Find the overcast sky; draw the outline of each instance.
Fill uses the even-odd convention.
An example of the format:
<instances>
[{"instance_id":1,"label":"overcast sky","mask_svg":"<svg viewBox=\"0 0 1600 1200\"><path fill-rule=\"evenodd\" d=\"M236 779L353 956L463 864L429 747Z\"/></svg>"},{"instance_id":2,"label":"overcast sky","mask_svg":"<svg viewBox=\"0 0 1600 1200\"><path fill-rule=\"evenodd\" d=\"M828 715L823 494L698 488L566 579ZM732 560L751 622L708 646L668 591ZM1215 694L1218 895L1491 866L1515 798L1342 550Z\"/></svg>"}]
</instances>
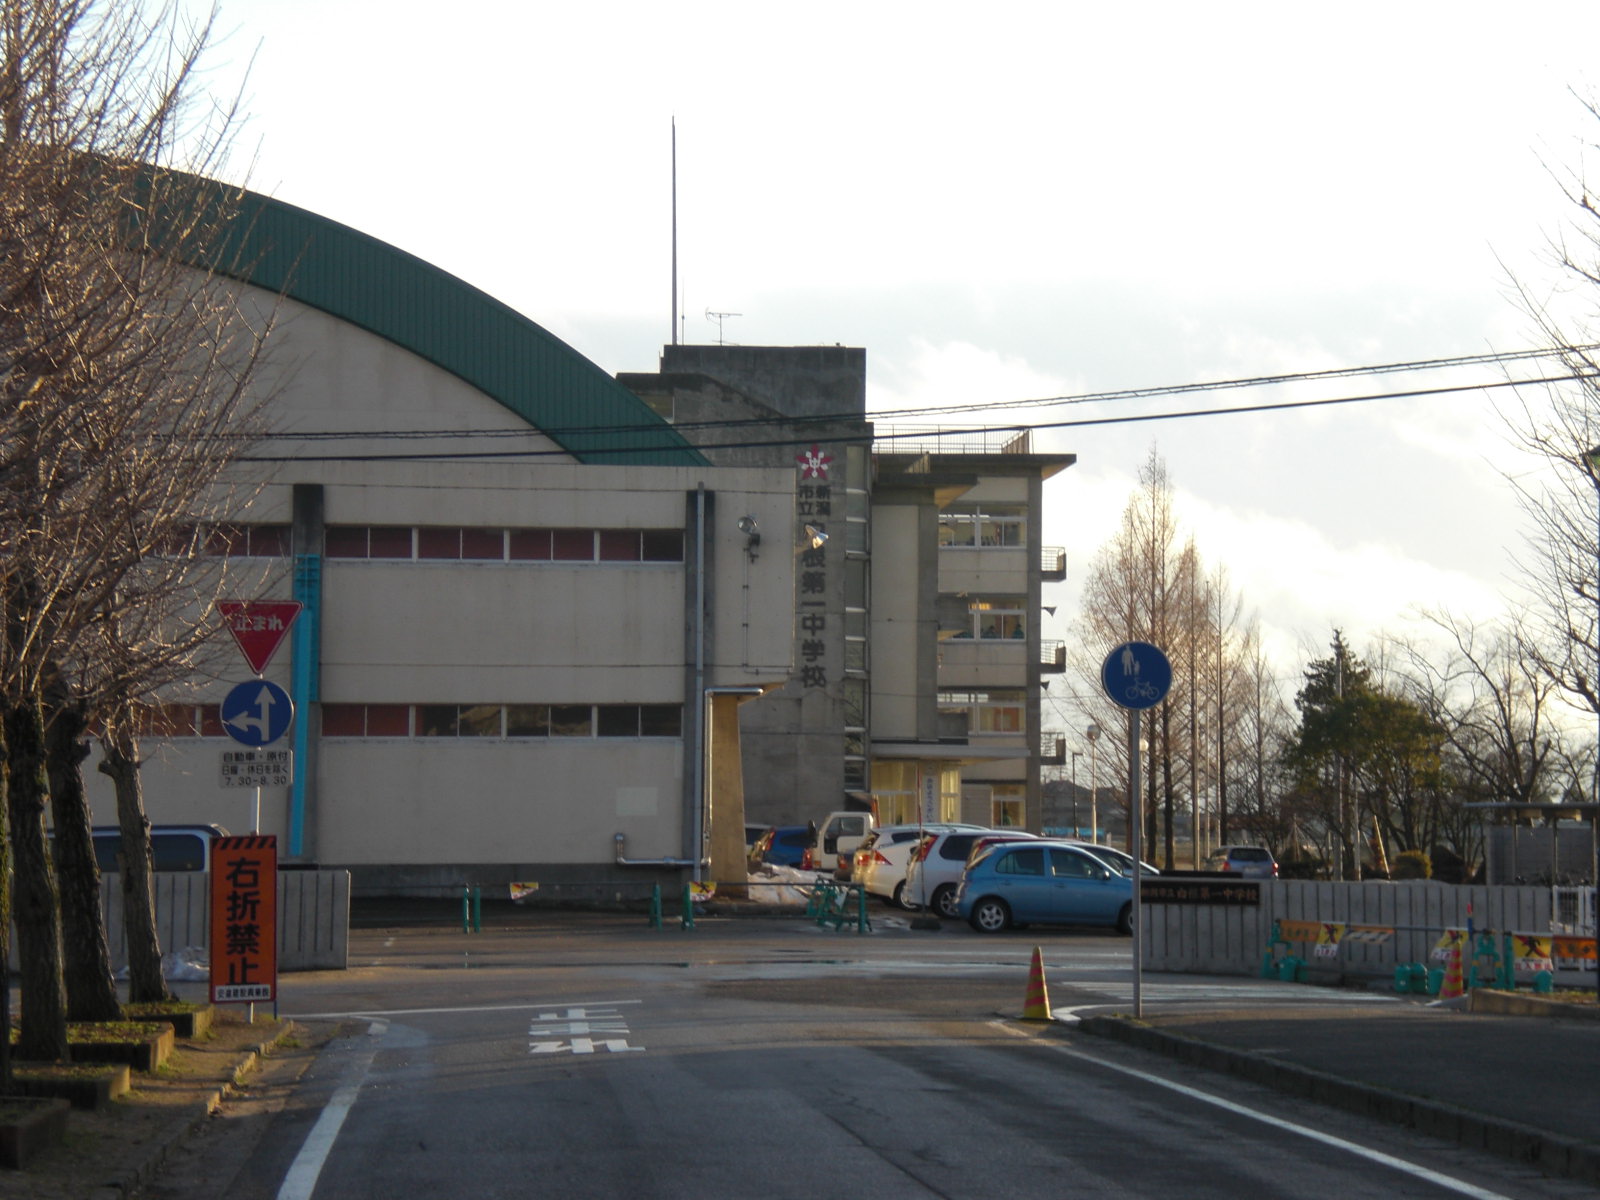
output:
<instances>
[{"instance_id":1,"label":"overcast sky","mask_svg":"<svg viewBox=\"0 0 1600 1200\"><path fill-rule=\"evenodd\" d=\"M207 86L227 93L252 61L239 163L256 189L354 226L449 270L521 311L611 372L653 369L671 335L671 121L677 124L681 340L725 339L750 345L842 344L866 348L872 410L929 409L1527 349L1530 323L1508 297L1508 275L1549 287L1548 242L1569 215L1550 170L1578 170L1600 127L1575 97L1595 93L1600 6L1594 3L1080 4L811 3L807 5L328 0L224 0ZM1068 637L1082 575L1112 531L1152 445L1168 463L1180 521L1258 615L1292 693L1303 665L1341 626L1359 652L1379 630L1405 633L1418 603L1487 616L1502 610L1522 521L1500 472L1515 465L1491 398L1471 393L1281 412L1069 428L1040 433L1036 447L1079 456L1047 489L1046 542L1067 547L1071 582L1053 587L1058 613L1045 636ZM1440 376L1384 376L1249 393L1032 409L1034 420L1054 421L1437 386Z\"/></svg>"}]
</instances>

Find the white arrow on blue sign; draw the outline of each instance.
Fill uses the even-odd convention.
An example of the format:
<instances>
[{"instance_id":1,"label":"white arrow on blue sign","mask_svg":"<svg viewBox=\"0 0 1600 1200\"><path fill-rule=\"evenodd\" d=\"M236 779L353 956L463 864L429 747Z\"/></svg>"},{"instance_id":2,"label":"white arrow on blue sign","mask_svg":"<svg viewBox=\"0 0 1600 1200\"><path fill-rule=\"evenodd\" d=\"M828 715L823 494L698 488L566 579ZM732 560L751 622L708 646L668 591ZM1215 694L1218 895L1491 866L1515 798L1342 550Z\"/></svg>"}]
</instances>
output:
<instances>
[{"instance_id":1,"label":"white arrow on blue sign","mask_svg":"<svg viewBox=\"0 0 1600 1200\"><path fill-rule=\"evenodd\" d=\"M282 738L292 724L294 712L292 700L282 687L263 678L236 684L227 694L221 706L220 715L221 721L229 736L238 743L250 747L266 746Z\"/></svg>"},{"instance_id":2,"label":"white arrow on blue sign","mask_svg":"<svg viewBox=\"0 0 1600 1200\"><path fill-rule=\"evenodd\" d=\"M1172 674L1170 663L1163 651L1148 642L1130 641L1116 647L1105 659L1102 668L1102 685L1107 697L1123 708L1139 710L1151 708L1165 698L1171 684Z\"/></svg>"}]
</instances>

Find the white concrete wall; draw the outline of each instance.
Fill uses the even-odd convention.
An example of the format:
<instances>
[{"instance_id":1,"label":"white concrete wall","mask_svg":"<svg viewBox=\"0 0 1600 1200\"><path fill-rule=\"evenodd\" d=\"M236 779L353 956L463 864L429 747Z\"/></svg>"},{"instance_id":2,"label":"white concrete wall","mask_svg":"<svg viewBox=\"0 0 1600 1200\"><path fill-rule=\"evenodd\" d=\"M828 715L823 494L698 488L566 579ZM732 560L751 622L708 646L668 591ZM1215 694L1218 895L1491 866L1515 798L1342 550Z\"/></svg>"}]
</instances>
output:
<instances>
[{"instance_id":1,"label":"white concrete wall","mask_svg":"<svg viewBox=\"0 0 1600 1200\"><path fill-rule=\"evenodd\" d=\"M327 525L682 529L686 560L680 563L323 560L320 700L325 704L683 704L682 738L332 738L318 744L309 825L315 859L325 864L610 864L615 832L626 832L630 858L681 855L690 818L684 799L693 756L687 749L694 722L689 635L694 579L692 498L702 486L713 499L707 530L711 551L705 585L712 606L703 683L716 687L778 685L792 674L795 560L775 543L750 560L736 520L752 514L766 531L794 525L794 469L588 466L557 457L522 460L282 462L238 518L249 523L288 522L293 484L322 484ZM272 425L281 431L509 430L521 435L488 447L551 449L549 440L478 390L389 342L292 303L262 383L271 396ZM145 805L155 823L217 823L237 834L252 827L255 792L220 787L220 754L238 748L227 738L188 738L146 744ZM463 441L442 436L417 440L270 441L270 453L461 452ZM224 635L209 672L184 699L214 704L251 672ZM247 573L272 578L239 598L283 598L291 594L287 560L254 560ZM288 837L288 788L263 790L261 832ZM96 822L116 820L109 784L89 770ZM267 676L289 688L291 649L286 641Z\"/></svg>"},{"instance_id":2,"label":"white concrete wall","mask_svg":"<svg viewBox=\"0 0 1600 1200\"><path fill-rule=\"evenodd\" d=\"M933 681L922 679L919 666L921 660L918 599L922 566L919 530L920 509L910 505L875 505L873 509L873 552L871 562L871 605L870 616L872 732L877 739L915 739L918 735L918 697Z\"/></svg>"}]
</instances>

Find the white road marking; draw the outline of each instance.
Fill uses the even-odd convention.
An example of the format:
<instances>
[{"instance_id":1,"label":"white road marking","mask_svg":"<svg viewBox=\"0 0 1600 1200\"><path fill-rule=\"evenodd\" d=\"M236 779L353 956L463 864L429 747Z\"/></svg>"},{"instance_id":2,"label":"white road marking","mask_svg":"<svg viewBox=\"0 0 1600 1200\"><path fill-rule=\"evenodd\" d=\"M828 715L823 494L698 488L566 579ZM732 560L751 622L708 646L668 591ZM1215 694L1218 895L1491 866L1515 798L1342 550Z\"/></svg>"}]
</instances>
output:
<instances>
[{"instance_id":1,"label":"white road marking","mask_svg":"<svg viewBox=\"0 0 1600 1200\"><path fill-rule=\"evenodd\" d=\"M1512 1200L1506 1196L1451 1177L1385 1153L1247 1107L1144 1071L1118 1064L1055 1042L1039 1041L1045 1048L1177 1093L1186 1097L1297 1135L1395 1170L1475 1200ZM1004 1021L991 1021L990 1025L1020 1037L1030 1037L1026 1031L1017 1029Z\"/></svg>"},{"instance_id":2,"label":"white road marking","mask_svg":"<svg viewBox=\"0 0 1600 1200\"><path fill-rule=\"evenodd\" d=\"M370 1039L347 1069L339 1087L313 1127L291 1166L277 1194L277 1200L310 1200L329 1153L367 1075L381 1039L388 1027L387 1021L374 1020L367 1031Z\"/></svg>"},{"instance_id":3,"label":"white road marking","mask_svg":"<svg viewBox=\"0 0 1600 1200\"><path fill-rule=\"evenodd\" d=\"M385 1017L417 1015L496 1012L503 1011L523 1011L531 1009L550 1009L551 1001L485 1006L467 1006L380 1010L367 1009L338 1012L304 1013L283 1014L290 1019L308 1020L319 1019L345 1019L361 1017ZM565 1007L582 1007L605 1008L621 1005L642 1003L637 999L579 1003Z\"/></svg>"}]
</instances>

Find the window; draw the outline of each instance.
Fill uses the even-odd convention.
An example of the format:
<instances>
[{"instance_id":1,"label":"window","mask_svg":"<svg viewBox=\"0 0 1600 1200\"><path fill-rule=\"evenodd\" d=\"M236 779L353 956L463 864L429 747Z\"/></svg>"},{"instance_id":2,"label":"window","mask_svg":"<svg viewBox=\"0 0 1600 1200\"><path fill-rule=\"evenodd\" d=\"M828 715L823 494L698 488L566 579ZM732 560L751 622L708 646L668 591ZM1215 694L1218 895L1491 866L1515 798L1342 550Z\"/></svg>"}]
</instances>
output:
<instances>
[{"instance_id":1,"label":"window","mask_svg":"<svg viewBox=\"0 0 1600 1200\"><path fill-rule=\"evenodd\" d=\"M560 737L645 738L680 738L682 734L682 705L674 704L545 705L541 704L372 704L321 704L321 733L326 737L512 738L517 739Z\"/></svg>"},{"instance_id":2,"label":"window","mask_svg":"<svg viewBox=\"0 0 1600 1200\"><path fill-rule=\"evenodd\" d=\"M1024 784L997 784L992 787L991 806L991 826L998 828L1023 827L1026 795Z\"/></svg>"},{"instance_id":3,"label":"window","mask_svg":"<svg viewBox=\"0 0 1600 1200\"><path fill-rule=\"evenodd\" d=\"M560 561L593 561L595 557L595 532L590 530L556 529L552 531L553 559Z\"/></svg>"},{"instance_id":4,"label":"window","mask_svg":"<svg viewBox=\"0 0 1600 1200\"><path fill-rule=\"evenodd\" d=\"M640 735L646 737L682 737L682 706L674 704L640 705Z\"/></svg>"},{"instance_id":5,"label":"window","mask_svg":"<svg viewBox=\"0 0 1600 1200\"><path fill-rule=\"evenodd\" d=\"M940 547L971 548L994 547L1026 548L1027 543L1027 509L1025 505L1005 504L968 504L943 511L939 519L939 543Z\"/></svg>"},{"instance_id":6,"label":"window","mask_svg":"<svg viewBox=\"0 0 1600 1200\"><path fill-rule=\"evenodd\" d=\"M969 734L1018 734L1024 731L1025 709L1023 692L1019 689L992 689L984 691L958 692L944 692L939 695L938 704L941 712L965 712Z\"/></svg>"},{"instance_id":7,"label":"window","mask_svg":"<svg viewBox=\"0 0 1600 1200\"><path fill-rule=\"evenodd\" d=\"M996 874L1032 876L1044 876L1044 850L1040 847L1029 847L1009 851L1000 858L996 865Z\"/></svg>"},{"instance_id":8,"label":"window","mask_svg":"<svg viewBox=\"0 0 1600 1200\"><path fill-rule=\"evenodd\" d=\"M515 704L507 706L506 717L506 736L511 737L548 737L550 724L548 705L525 705Z\"/></svg>"},{"instance_id":9,"label":"window","mask_svg":"<svg viewBox=\"0 0 1600 1200\"><path fill-rule=\"evenodd\" d=\"M1050 853L1051 873L1054 878L1093 878L1102 873L1095 870L1095 865L1087 855L1067 850L1054 849Z\"/></svg>"},{"instance_id":10,"label":"window","mask_svg":"<svg viewBox=\"0 0 1600 1200\"><path fill-rule=\"evenodd\" d=\"M552 737L592 737L592 708L588 705L569 705L555 705L550 707L550 732Z\"/></svg>"},{"instance_id":11,"label":"window","mask_svg":"<svg viewBox=\"0 0 1600 1200\"><path fill-rule=\"evenodd\" d=\"M683 562L683 532L679 529L566 529L430 526L410 527L329 526L325 531L325 553L328 558L503 562ZM211 553L289 554L289 527L228 527L206 531ZM174 537L174 554L181 551L183 543Z\"/></svg>"}]
</instances>

